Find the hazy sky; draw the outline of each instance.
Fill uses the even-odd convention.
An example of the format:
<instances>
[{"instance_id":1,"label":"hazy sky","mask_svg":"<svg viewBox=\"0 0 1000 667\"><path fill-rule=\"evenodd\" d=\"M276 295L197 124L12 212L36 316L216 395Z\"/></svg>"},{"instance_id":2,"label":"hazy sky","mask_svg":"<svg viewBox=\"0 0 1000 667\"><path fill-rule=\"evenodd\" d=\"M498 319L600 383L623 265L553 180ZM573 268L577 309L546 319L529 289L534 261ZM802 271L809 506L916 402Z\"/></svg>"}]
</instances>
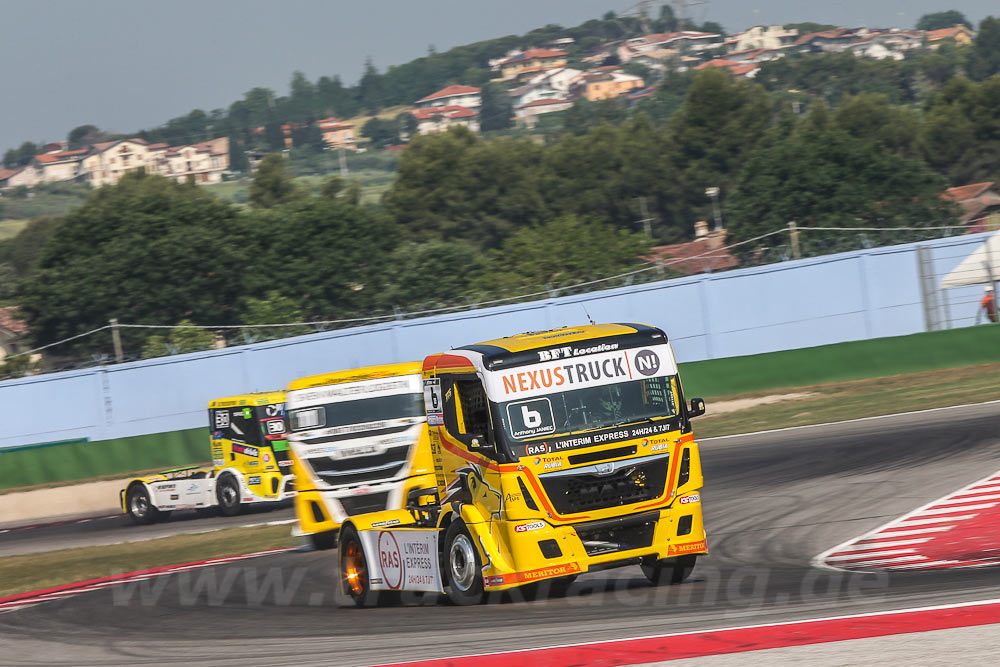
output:
<instances>
[{"instance_id":1,"label":"hazy sky","mask_svg":"<svg viewBox=\"0 0 1000 667\"><path fill-rule=\"evenodd\" d=\"M549 23L574 25L610 10L627 10L635 0L351 0L0 0L0 53L4 54L0 77L0 152L28 140L38 142L64 139L71 128L89 122L109 131L126 132L153 126L197 108L226 107L253 86L266 86L285 94L293 70L301 70L313 81L322 75L340 74L346 85L355 83L368 55L380 69L424 55L431 44L441 51L468 42L524 32ZM996 0L916 0L889 2L874 0L828 0L822 3L799 0L716 0L687 10L696 21L714 20L732 32L754 25L812 20L831 24L911 27L921 14L955 7L977 22L990 12L1000 15Z\"/></svg>"}]
</instances>

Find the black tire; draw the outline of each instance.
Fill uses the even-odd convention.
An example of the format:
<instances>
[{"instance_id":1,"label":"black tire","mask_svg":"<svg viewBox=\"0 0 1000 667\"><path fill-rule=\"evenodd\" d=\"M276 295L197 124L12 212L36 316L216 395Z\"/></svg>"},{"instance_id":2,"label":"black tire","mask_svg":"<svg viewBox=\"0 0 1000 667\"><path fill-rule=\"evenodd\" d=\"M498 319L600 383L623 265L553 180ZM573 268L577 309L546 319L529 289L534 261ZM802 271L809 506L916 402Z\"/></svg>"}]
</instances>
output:
<instances>
[{"instance_id":1,"label":"black tire","mask_svg":"<svg viewBox=\"0 0 1000 667\"><path fill-rule=\"evenodd\" d=\"M665 585L681 583L689 577L695 566L697 559L697 555L686 555L678 557L658 560L652 563L643 563L641 567L644 574L650 582L656 585Z\"/></svg>"},{"instance_id":2,"label":"black tire","mask_svg":"<svg viewBox=\"0 0 1000 667\"><path fill-rule=\"evenodd\" d=\"M133 483L128 489L126 493L126 507L129 515L133 522L139 525L148 525L158 520L160 513L152 503L149 491L144 484L138 483Z\"/></svg>"},{"instance_id":3,"label":"black tire","mask_svg":"<svg viewBox=\"0 0 1000 667\"><path fill-rule=\"evenodd\" d=\"M377 606L380 601L380 591L371 591L369 572L366 555L358 533L353 525L348 524L342 528L340 532L338 549L340 578L344 592L349 595L358 607L370 607Z\"/></svg>"},{"instance_id":4,"label":"black tire","mask_svg":"<svg viewBox=\"0 0 1000 667\"><path fill-rule=\"evenodd\" d=\"M312 545L316 550L330 550L337 546L338 536L338 530L310 534L309 538Z\"/></svg>"},{"instance_id":5,"label":"black tire","mask_svg":"<svg viewBox=\"0 0 1000 667\"><path fill-rule=\"evenodd\" d=\"M219 509L224 516L236 516L242 511L240 486L237 479L231 474L225 474L218 479L216 487L216 493Z\"/></svg>"},{"instance_id":6,"label":"black tire","mask_svg":"<svg viewBox=\"0 0 1000 667\"><path fill-rule=\"evenodd\" d=\"M449 526L445 534L443 560L444 577L447 585L448 597L456 604L464 606L481 604L485 598L482 574L482 563L477 549L463 521L455 519Z\"/></svg>"}]
</instances>

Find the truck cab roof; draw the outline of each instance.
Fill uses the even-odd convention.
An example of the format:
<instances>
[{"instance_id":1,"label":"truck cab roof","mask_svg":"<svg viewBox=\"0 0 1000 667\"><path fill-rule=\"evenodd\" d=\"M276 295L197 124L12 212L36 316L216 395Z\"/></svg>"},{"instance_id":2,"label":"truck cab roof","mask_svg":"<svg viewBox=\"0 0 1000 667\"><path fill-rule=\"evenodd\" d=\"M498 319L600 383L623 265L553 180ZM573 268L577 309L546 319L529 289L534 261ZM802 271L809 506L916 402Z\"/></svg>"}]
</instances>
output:
<instances>
[{"instance_id":1,"label":"truck cab roof","mask_svg":"<svg viewBox=\"0 0 1000 667\"><path fill-rule=\"evenodd\" d=\"M238 406L245 406L268 405L285 402L285 392L281 390L268 391L255 392L214 399L208 402L208 408L218 408Z\"/></svg>"},{"instance_id":2,"label":"truck cab roof","mask_svg":"<svg viewBox=\"0 0 1000 667\"><path fill-rule=\"evenodd\" d=\"M614 338L612 349L623 349L667 342L667 337L661 330L647 325L635 323L615 323L565 327L544 331L525 333L460 347L455 349L482 354L482 363L487 370L515 367L535 362L545 358L544 352L570 350L570 355L600 351L601 339Z\"/></svg>"},{"instance_id":3,"label":"truck cab roof","mask_svg":"<svg viewBox=\"0 0 1000 667\"><path fill-rule=\"evenodd\" d=\"M413 361L370 366L353 369L318 374L297 379L289 383L287 387L288 391L359 381L416 374L421 374L421 362Z\"/></svg>"}]
</instances>

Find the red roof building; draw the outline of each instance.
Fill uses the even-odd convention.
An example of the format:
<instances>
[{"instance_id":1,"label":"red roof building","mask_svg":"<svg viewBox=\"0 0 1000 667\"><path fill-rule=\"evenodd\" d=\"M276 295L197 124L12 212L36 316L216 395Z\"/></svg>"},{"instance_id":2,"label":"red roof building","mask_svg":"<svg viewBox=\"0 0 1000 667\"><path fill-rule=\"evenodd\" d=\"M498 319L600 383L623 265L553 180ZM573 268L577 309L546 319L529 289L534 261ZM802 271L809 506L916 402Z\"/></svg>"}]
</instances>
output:
<instances>
[{"instance_id":1,"label":"red roof building","mask_svg":"<svg viewBox=\"0 0 1000 667\"><path fill-rule=\"evenodd\" d=\"M422 98L415 103L417 107L424 108L435 106L462 106L472 108L478 108L481 104L481 89L477 87L454 84L446 87Z\"/></svg>"}]
</instances>

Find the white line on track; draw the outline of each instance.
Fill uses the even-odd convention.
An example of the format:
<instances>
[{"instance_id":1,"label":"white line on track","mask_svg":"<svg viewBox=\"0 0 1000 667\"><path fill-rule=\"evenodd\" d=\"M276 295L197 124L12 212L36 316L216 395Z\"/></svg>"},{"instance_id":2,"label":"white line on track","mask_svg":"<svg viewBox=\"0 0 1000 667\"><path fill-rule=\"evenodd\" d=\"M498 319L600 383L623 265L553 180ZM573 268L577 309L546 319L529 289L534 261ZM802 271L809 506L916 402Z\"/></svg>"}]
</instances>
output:
<instances>
[{"instance_id":1,"label":"white line on track","mask_svg":"<svg viewBox=\"0 0 1000 667\"><path fill-rule=\"evenodd\" d=\"M984 503L967 505L952 507L939 507L940 502L937 502L928 509L923 510L920 514L929 516L946 514L964 511L982 509L989 509L996 506L998 503Z\"/></svg>"},{"instance_id":2,"label":"white line on track","mask_svg":"<svg viewBox=\"0 0 1000 667\"><path fill-rule=\"evenodd\" d=\"M870 542L866 544L854 544L841 548L840 551L854 551L882 547L901 546L911 544L920 544L930 541L931 538L917 538L912 539L889 541L882 541L878 540Z\"/></svg>"},{"instance_id":3,"label":"white line on track","mask_svg":"<svg viewBox=\"0 0 1000 667\"><path fill-rule=\"evenodd\" d=\"M910 530L894 531L886 530L879 535L893 538L930 533L945 532L955 527L952 525L923 528Z\"/></svg>"},{"instance_id":4,"label":"white line on track","mask_svg":"<svg viewBox=\"0 0 1000 667\"><path fill-rule=\"evenodd\" d=\"M878 550L870 552L849 554L832 556L827 559L829 561L858 561L875 557L911 554L915 553L913 549L891 549L887 550Z\"/></svg>"},{"instance_id":5,"label":"white line on track","mask_svg":"<svg viewBox=\"0 0 1000 667\"><path fill-rule=\"evenodd\" d=\"M953 505L959 505L965 503L970 503L983 501L1000 499L1000 494L976 494L972 495L963 495L947 500L939 501L936 506Z\"/></svg>"},{"instance_id":6,"label":"white line on track","mask_svg":"<svg viewBox=\"0 0 1000 667\"><path fill-rule=\"evenodd\" d=\"M793 625L834 621L883 617L918 612L939 611L953 609L1000 604L1000 599L985 600L885 611L880 611L838 616L801 619L788 621L740 626L720 627L698 630L606 640L598 643L605 644L613 644L633 641L695 635L704 635L728 631L770 628ZM509 654L529 654L551 649L572 648L591 645L596 642L577 642L573 643L545 646L529 649L517 649L469 655L435 658L431 660L442 663L454 659L467 660L471 658ZM410 662L425 662L426 658L421 660L405 661L397 664L406 664Z\"/></svg>"},{"instance_id":7,"label":"white line on track","mask_svg":"<svg viewBox=\"0 0 1000 667\"><path fill-rule=\"evenodd\" d=\"M992 473L991 475L976 481L952 493L921 506L868 532L845 541L819 554L812 559L811 563L814 567L838 571L851 571L826 562L831 555L849 551L859 551L857 543L863 541L869 541L868 547L883 546L890 546L890 544L877 541L883 531L889 530L911 519L924 517L928 515L967 511L980 508L974 505L951 508L943 511L929 509L937 506L940 502L982 486L994 480L1000 480L1000 473ZM978 405L996 404L1000 401L991 401ZM987 503L985 508L991 508L998 503ZM963 519L972 518L978 514L965 515ZM947 409L948 408L935 408L924 412ZM921 563L922 568L935 563ZM950 516L948 520L955 521L958 517ZM914 566L897 566L901 567L916 567Z\"/></svg>"},{"instance_id":8,"label":"white line on track","mask_svg":"<svg viewBox=\"0 0 1000 667\"><path fill-rule=\"evenodd\" d=\"M910 526L930 524L952 522L964 520L976 517L977 513L970 514L944 517L926 518L916 518L901 520L900 526L906 527Z\"/></svg>"}]
</instances>

